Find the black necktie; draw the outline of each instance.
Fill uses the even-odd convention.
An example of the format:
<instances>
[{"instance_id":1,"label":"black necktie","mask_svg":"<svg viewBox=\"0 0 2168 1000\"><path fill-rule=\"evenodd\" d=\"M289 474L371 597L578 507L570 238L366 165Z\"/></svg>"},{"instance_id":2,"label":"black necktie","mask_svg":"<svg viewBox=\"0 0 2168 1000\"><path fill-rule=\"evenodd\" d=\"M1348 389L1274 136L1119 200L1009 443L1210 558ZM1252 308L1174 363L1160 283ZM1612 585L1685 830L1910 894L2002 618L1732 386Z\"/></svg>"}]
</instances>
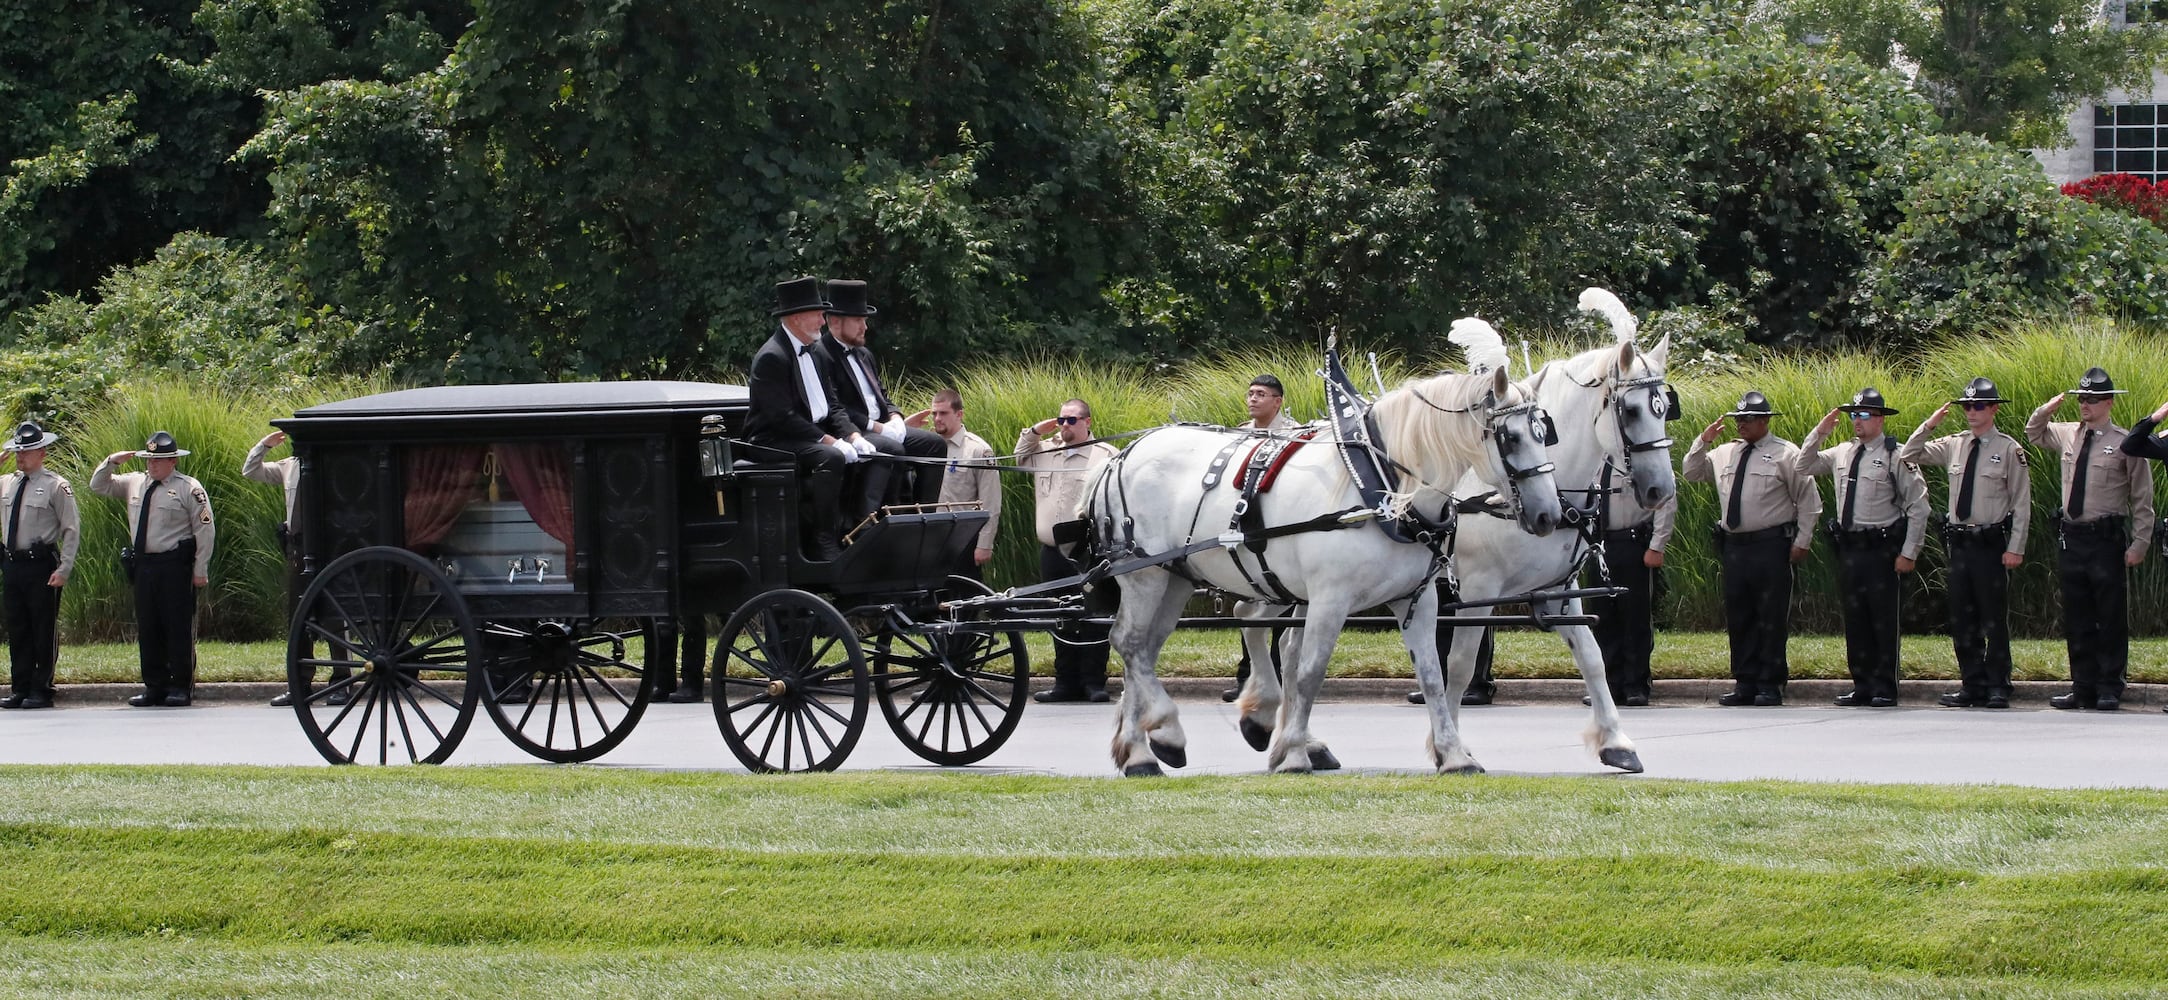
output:
<instances>
[{"instance_id":1,"label":"black necktie","mask_svg":"<svg viewBox=\"0 0 2168 1000\"><path fill-rule=\"evenodd\" d=\"M2091 448L2096 432L2090 429L2086 432L2077 455L2077 466L2074 475L2067 505L2066 516L2074 520L2083 518L2087 475L2090 462Z\"/></svg>"},{"instance_id":2,"label":"black necktie","mask_svg":"<svg viewBox=\"0 0 2168 1000\"><path fill-rule=\"evenodd\" d=\"M1849 469L1845 492L1845 497L1840 517L1840 527L1844 530L1852 529L1860 464L1867 450L1865 444L1855 444L1855 453Z\"/></svg>"},{"instance_id":3,"label":"black necktie","mask_svg":"<svg viewBox=\"0 0 2168 1000\"><path fill-rule=\"evenodd\" d=\"M1753 442L1744 442L1740 452L1740 456L1734 472L1734 476L1726 511L1726 528L1735 529L1741 524L1741 505L1749 458L1754 446Z\"/></svg>"},{"instance_id":4,"label":"black necktie","mask_svg":"<svg viewBox=\"0 0 2168 1000\"><path fill-rule=\"evenodd\" d=\"M154 479L148 481L141 495L139 518L135 533L134 550L140 556L147 554L147 526L153 495L162 482Z\"/></svg>"},{"instance_id":5,"label":"black necktie","mask_svg":"<svg viewBox=\"0 0 2168 1000\"><path fill-rule=\"evenodd\" d=\"M1599 530L1609 530L1612 519L1610 505L1613 467L1607 459L1603 468L1595 510L1598 520Z\"/></svg>"},{"instance_id":6,"label":"black necktie","mask_svg":"<svg viewBox=\"0 0 2168 1000\"><path fill-rule=\"evenodd\" d=\"M6 543L9 548L22 548L18 543L18 533L24 496L28 491L28 473L22 473L11 506L7 530Z\"/></svg>"},{"instance_id":7,"label":"black necktie","mask_svg":"<svg viewBox=\"0 0 2168 1000\"><path fill-rule=\"evenodd\" d=\"M1970 446L1966 461L1966 466L1955 508L1955 516L1959 522L1970 522L1981 442L1981 438L1975 437Z\"/></svg>"}]
</instances>

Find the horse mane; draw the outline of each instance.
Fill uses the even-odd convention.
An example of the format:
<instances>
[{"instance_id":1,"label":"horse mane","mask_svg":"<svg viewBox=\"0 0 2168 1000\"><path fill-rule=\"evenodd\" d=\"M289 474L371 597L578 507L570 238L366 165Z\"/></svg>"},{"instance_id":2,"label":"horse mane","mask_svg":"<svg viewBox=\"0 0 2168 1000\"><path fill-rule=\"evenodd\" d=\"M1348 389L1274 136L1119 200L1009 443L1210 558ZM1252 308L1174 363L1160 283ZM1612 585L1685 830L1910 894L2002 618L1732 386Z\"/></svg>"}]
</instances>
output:
<instances>
[{"instance_id":1,"label":"horse mane","mask_svg":"<svg viewBox=\"0 0 2168 1000\"><path fill-rule=\"evenodd\" d=\"M1398 388L1379 397L1372 410L1386 454L1412 472L1413 482L1403 482L1404 490L1391 495L1388 514L1402 516L1423 486L1447 494L1466 471L1482 458L1482 425L1467 411L1480 404L1493 383L1492 376L1448 372L1426 378L1408 380ZM1494 406L1503 407L1519 402L1519 387L1509 383L1509 399L1496 401Z\"/></svg>"}]
</instances>

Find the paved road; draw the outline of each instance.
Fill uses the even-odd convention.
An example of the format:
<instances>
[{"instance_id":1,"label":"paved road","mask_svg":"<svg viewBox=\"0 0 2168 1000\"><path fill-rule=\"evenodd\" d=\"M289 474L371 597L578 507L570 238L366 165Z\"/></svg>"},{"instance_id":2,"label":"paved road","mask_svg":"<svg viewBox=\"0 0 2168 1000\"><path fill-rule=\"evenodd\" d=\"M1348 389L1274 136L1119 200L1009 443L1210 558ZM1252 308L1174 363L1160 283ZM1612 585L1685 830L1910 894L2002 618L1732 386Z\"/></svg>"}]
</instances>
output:
<instances>
[{"instance_id":1,"label":"paved road","mask_svg":"<svg viewBox=\"0 0 2168 1000\"><path fill-rule=\"evenodd\" d=\"M1877 711L1815 707L1724 709L1695 706L1623 710L1650 776L1707 780L1762 779L1863 782L1998 783L2043 787L2168 787L2168 715L2148 710L2110 714L2019 710L2000 712L1907 708ZM227 702L177 710L135 710L117 706L0 713L0 763L229 763L323 766L287 710ZM1468 709L1462 717L1472 750L1495 774L1616 775L1597 763L1579 742L1588 710L1573 705L1533 704ZM1110 705L1031 706L1010 743L973 771L1112 776L1107 746L1114 719ZM1361 700L1319 705L1313 727L1353 772L1427 772L1424 709ZM601 762L617 767L737 770L706 705L654 705L629 739ZM1181 773L1258 773L1264 761L1238 737L1233 708L1214 701L1184 701L1180 711L1190 736L1191 766ZM847 768L928 769L887 731L876 710ZM535 763L499 736L484 715L453 757L453 765Z\"/></svg>"}]
</instances>

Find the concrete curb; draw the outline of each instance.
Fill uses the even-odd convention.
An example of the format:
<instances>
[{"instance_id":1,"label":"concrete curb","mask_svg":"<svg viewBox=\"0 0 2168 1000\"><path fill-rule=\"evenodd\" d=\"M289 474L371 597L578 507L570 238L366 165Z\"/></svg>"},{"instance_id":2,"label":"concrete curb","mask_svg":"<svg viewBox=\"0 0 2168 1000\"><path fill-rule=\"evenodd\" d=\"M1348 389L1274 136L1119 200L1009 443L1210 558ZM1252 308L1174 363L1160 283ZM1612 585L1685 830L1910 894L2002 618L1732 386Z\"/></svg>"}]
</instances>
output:
<instances>
[{"instance_id":1,"label":"concrete curb","mask_svg":"<svg viewBox=\"0 0 2168 1000\"><path fill-rule=\"evenodd\" d=\"M1498 704L1577 704L1587 690L1579 679L1499 679L1496 698ZM1329 702L1400 702L1417 686L1412 678L1328 678L1320 699ZM1728 679L1675 679L1654 681L1653 706L1710 707L1733 686ZM285 684L270 682L224 682L198 684L193 695L197 703L218 704L266 703L285 690ZM143 689L137 684L78 684L61 686L56 704L65 707L93 707L122 704ZM1825 707L1853 686L1848 680L1812 679L1791 681L1787 689L1787 704L1796 707ZM1231 677L1180 677L1162 679L1171 696L1184 701L1215 701L1233 682ZM2047 709L2047 699L2070 690L2067 681L2016 681L2012 709ZM1934 707L1939 695L1959 689L1953 680L1901 681L1898 696L1902 707ZM2126 688L2122 700L2126 710L2153 710L2168 704L2168 685L2134 684ZM1121 678L1109 679L1110 693L1122 690ZM1034 690L1045 688L1047 681L1034 677Z\"/></svg>"}]
</instances>

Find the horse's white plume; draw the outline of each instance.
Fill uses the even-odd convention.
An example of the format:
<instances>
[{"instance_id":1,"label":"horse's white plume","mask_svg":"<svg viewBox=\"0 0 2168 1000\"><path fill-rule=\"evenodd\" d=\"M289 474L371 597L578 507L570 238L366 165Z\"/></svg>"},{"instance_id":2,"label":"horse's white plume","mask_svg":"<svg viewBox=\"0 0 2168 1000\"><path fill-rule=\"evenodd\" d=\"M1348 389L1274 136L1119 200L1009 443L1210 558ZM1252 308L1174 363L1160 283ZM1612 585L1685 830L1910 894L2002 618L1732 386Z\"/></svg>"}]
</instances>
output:
<instances>
[{"instance_id":1,"label":"horse's white plume","mask_svg":"<svg viewBox=\"0 0 2168 1000\"><path fill-rule=\"evenodd\" d=\"M1448 337L1449 341L1464 348L1470 374L1481 374L1496 369L1506 369L1509 365L1510 356L1501 335L1487 322L1475 317L1464 317L1453 322Z\"/></svg>"},{"instance_id":2,"label":"horse's white plume","mask_svg":"<svg viewBox=\"0 0 2168 1000\"><path fill-rule=\"evenodd\" d=\"M1584 290L1579 297L1578 306L1583 311L1597 313L1609 321L1615 341L1619 343L1631 342L1637 333L1638 322L1629 309L1612 293L1600 287L1591 287Z\"/></svg>"}]
</instances>

